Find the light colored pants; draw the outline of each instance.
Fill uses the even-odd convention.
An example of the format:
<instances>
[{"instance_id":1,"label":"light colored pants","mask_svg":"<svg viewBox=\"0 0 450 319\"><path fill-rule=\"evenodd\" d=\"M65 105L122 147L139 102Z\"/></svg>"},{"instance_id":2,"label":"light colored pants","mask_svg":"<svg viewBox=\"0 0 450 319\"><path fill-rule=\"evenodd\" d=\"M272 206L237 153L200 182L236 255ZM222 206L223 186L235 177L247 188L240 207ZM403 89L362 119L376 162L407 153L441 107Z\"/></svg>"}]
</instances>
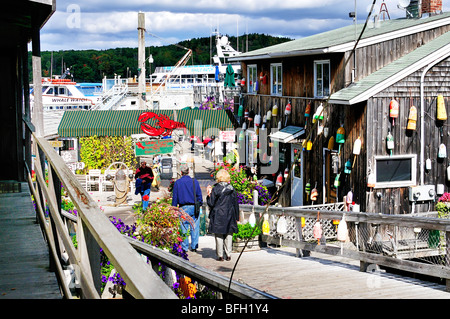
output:
<instances>
[{"instance_id":1,"label":"light colored pants","mask_svg":"<svg viewBox=\"0 0 450 319\"><path fill-rule=\"evenodd\" d=\"M216 248L216 253L218 258L222 257L223 259L223 252L225 252L225 258L230 257L231 257L232 245L232 241L233 235L231 234L215 234Z\"/></svg>"}]
</instances>

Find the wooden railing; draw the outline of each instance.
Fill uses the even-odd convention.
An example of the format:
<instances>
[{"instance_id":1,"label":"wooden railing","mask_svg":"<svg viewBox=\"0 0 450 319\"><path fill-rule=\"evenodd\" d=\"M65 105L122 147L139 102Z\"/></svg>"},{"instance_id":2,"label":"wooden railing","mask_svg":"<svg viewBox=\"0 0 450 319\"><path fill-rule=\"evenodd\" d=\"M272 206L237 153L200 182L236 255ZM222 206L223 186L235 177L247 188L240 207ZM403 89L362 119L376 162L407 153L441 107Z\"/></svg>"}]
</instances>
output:
<instances>
[{"instance_id":1,"label":"wooden railing","mask_svg":"<svg viewBox=\"0 0 450 319\"><path fill-rule=\"evenodd\" d=\"M253 212L261 216L266 213L275 220L282 216L290 219L291 234L277 234L276 225L271 224L270 234L261 236L264 242L297 248L298 255L308 255L311 251L351 258L361 262L361 270L365 271L368 265L378 265L413 273L445 279L447 291L450 291L450 220L442 218L405 215L390 215L336 210L332 205L325 205L294 207L272 207L244 205L240 205L241 209L247 213ZM345 242L339 242L336 237L338 223L344 216L347 223L349 237ZM320 241L313 237L312 226L318 220L322 226L332 225L331 232L324 234Z\"/></svg>"},{"instance_id":2,"label":"wooden railing","mask_svg":"<svg viewBox=\"0 0 450 319\"><path fill-rule=\"evenodd\" d=\"M221 292L224 297L245 298L275 298L273 296L233 281L195 265L177 256L121 235L81 185L63 161L46 140L33 134L34 153L36 157L34 168L36 176L36 182L32 181L30 170L27 164L29 185L36 204L37 214L51 253L52 265L58 276L65 298L73 298L72 291L65 279L64 266L71 265L75 270L76 277L79 282L79 290L81 297L91 299L100 298L101 283L100 248L104 252L126 283L126 292L134 298L177 298L174 292L156 273L150 264L146 263L142 255L148 256L153 264L162 263L180 273L185 274L211 288ZM62 187L77 208L77 217L61 210L61 191ZM73 245L69 224L75 223L76 232L77 248ZM44 214L47 206L49 211L48 216Z\"/></svg>"}]
</instances>

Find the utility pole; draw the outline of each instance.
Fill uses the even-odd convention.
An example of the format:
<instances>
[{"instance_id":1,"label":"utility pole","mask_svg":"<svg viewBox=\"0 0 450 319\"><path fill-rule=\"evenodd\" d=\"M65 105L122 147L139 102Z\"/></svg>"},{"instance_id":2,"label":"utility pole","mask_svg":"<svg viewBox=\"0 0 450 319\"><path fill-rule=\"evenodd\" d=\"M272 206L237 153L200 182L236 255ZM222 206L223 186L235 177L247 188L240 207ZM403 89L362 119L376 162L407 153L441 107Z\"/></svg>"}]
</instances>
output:
<instances>
[{"instance_id":1,"label":"utility pole","mask_svg":"<svg viewBox=\"0 0 450 319\"><path fill-rule=\"evenodd\" d=\"M139 11L138 16L138 87L139 105L139 109L146 109L146 102L145 104L146 99L145 66L145 13Z\"/></svg>"}]
</instances>

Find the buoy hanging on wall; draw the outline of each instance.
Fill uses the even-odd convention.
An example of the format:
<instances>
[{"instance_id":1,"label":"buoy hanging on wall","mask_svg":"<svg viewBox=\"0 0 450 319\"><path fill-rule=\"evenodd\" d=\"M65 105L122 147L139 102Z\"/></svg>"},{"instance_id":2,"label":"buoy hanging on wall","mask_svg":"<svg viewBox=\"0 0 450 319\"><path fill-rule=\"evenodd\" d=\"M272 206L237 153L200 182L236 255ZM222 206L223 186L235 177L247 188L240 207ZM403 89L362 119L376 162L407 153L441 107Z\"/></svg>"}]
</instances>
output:
<instances>
[{"instance_id":1,"label":"buoy hanging on wall","mask_svg":"<svg viewBox=\"0 0 450 319\"><path fill-rule=\"evenodd\" d=\"M307 123L308 119L310 116L311 110L311 106L309 102L306 106L305 111L305 128L307 127Z\"/></svg>"},{"instance_id":2,"label":"buoy hanging on wall","mask_svg":"<svg viewBox=\"0 0 450 319\"><path fill-rule=\"evenodd\" d=\"M336 143L340 144L339 145L339 152L338 152L340 155L341 145L345 143L345 130L342 125L337 131L336 138Z\"/></svg>"},{"instance_id":3,"label":"buoy hanging on wall","mask_svg":"<svg viewBox=\"0 0 450 319\"><path fill-rule=\"evenodd\" d=\"M241 123L243 114L244 112L243 105L241 104L238 109L238 118L239 124Z\"/></svg>"},{"instance_id":4,"label":"buoy hanging on wall","mask_svg":"<svg viewBox=\"0 0 450 319\"><path fill-rule=\"evenodd\" d=\"M359 154L360 156L361 146L361 139L358 135L358 138L355 140L353 148L354 159L353 163L352 168L354 167L356 160L356 158Z\"/></svg>"},{"instance_id":5,"label":"buoy hanging on wall","mask_svg":"<svg viewBox=\"0 0 450 319\"><path fill-rule=\"evenodd\" d=\"M287 126L289 114L290 116L292 109L291 103L289 101L287 105L286 104L285 113L285 126Z\"/></svg>"},{"instance_id":6,"label":"buoy hanging on wall","mask_svg":"<svg viewBox=\"0 0 450 319\"><path fill-rule=\"evenodd\" d=\"M340 185L340 174L337 174L335 178L333 186L336 188L338 188Z\"/></svg>"},{"instance_id":7,"label":"buoy hanging on wall","mask_svg":"<svg viewBox=\"0 0 450 319\"><path fill-rule=\"evenodd\" d=\"M432 167L432 163L430 158L427 158L425 166L425 169L429 171L429 169L430 171Z\"/></svg>"},{"instance_id":8,"label":"buoy hanging on wall","mask_svg":"<svg viewBox=\"0 0 450 319\"><path fill-rule=\"evenodd\" d=\"M351 160L350 162L350 158L345 164L344 169L344 173L349 174L351 173L352 165Z\"/></svg>"},{"instance_id":9,"label":"buoy hanging on wall","mask_svg":"<svg viewBox=\"0 0 450 319\"><path fill-rule=\"evenodd\" d=\"M309 182L305 185L305 191L307 195L307 197L306 201L310 200L309 199L309 196L311 192L311 186Z\"/></svg>"},{"instance_id":10,"label":"buoy hanging on wall","mask_svg":"<svg viewBox=\"0 0 450 319\"><path fill-rule=\"evenodd\" d=\"M394 99L392 99L390 103L390 110L389 115L390 113L390 118L392 119L393 127L395 124L395 119L398 118L399 114L399 103Z\"/></svg>"},{"instance_id":11,"label":"buoy hanging on wall","mask_svg":"<svg viewBox=\"0 0 450 319\"><path fill-rule=\"evenodd\" d=\"M387 147L388 150L391 157L393 155L394 143L394 139L390 131L389 131L386 139Z\"/></svg>"},{"instance_id":12,"label":"buoy hanging on wall","mask_svg":"<svg viewBox=\"0 0 450 319\"><path fill-rule=\"evenodd\" d=\"M277 187L281 187L283 182L283 177L281 173L279 173L279 175L277 177L276 181L276 185Z\"/></svg>"},{"instance_id":13,"label":"buoy hanging on wall","mask_svg":"<svg viewBox=\"0 0 450 319\"><path fill-rule=\"evenodd\" d=\"M438 95L437 98L437 120L442 121L443 121L447 120L447 116L445 104L444 99L442 95Z\"/></svg>"},{"instance_id":14,"label":"buoy hanging on wall","mask_svg":"<svg viewBox=\"0 0 450 319\"><path fill-rule=\"evenodd\" d=\"M272 116L276 117L278 114L278 107L275 103L275 105L273 105L272 112Z\"/></svg>"},{"instance_id":15,"label":"buoy hanging on wall","mask_svg":"<svg viewBox=\"0 0 450 319\"><path fill-rule=\"evenodd\" d=\"M438 158L442 158L442 159L447 157L447 153L445 144L443 143L441 143L439 147L438 154Z\"/></svg>"},{"instance_id":16,"label":"buoy hanging on wall","mask_svg":"<svg viewBox=\"0 0 450 319\"><path fill-rule=\"evenodd\" d=\"M367 186L369 188L374 188L376 184L376 175L372 172L371 172L368 177Z\"/></svg>"},{"instance_id":17,"label":"buoy hanging on wall","mask_svg":"<svg viewBox=\"0 0 450 319\"><path fill-rule=\"evenodd\" d=\"M333 150L334 148L334 143L335 141L334 136L331 136L328 143L328 148L329 150Z\"/></svg>"},{"instance_id":18,"label":"buoy hanging on wall","mask_svg":"<svg viewBox=\"0 0 450 319\"><path fill-rule=\"evenodd\" d=\"M410 108L408 120L407 125L407 129L410 130L416 130L417 116L417 110L415 106L411 104Z\"/></svg>"},{"instance_id":19,"label":"buoy hanging on wall","mask_svg":"<svg viewBox=\"0 0 450 319\"><path fill-rule=\"evenodd\" d=\"M269 217L269 213L268 215L267 213L263 215L264 220L262 226L262 231L264 235L269 235L270 231L270 227L268 219Z\"/></svg>"},{"instance_id":20,"label":"buoy hanging on wall","mask_svg":"<svg viewBox=\"0 0 450 319\"><path fill-rule=\"evenodd\" d=\"M317 200L318 195L318 191L316 187L312 189L311 192L311 201L313 202Z\"/></svg>"},{"instance_id":21,"label":"buoy hanging on wall","mask_svg":"<svg viewBox=\"0 0 450 319\"><path fill-rule=\"evenodd\" d=\"M323 107L322 103L321 103L314 114L313 119L313 123L314 123L318 120L323 120L324 116L323 118Z\"/></svg>"}]
</instances>

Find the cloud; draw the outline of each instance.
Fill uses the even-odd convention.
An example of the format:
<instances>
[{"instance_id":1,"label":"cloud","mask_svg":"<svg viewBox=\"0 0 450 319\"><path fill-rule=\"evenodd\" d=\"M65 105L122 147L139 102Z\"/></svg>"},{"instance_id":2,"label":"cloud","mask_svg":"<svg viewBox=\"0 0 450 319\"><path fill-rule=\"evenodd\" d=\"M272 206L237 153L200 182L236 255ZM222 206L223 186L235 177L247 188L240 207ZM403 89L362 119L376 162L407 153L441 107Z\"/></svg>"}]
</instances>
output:
<instances>
[{"instance_id":1,"label":"cloud","mask_svg":"<svg viewBox=\"0 0 450 319\"><path fill-rule=\"evenodd\" d=\"M344 0L196 0L190 0L79 0L75 3L68 0L58 0L56 11L41 31L41 50L98 49L105 49L117 47L137 47L137 18L139 10L146 14L146 45L162 45L175 43L186 39L210 36L213 31L217 29L223 34L234 35L242 35L246 33L261 33L277 36L284 36L296 39L354 23L347 13L354 10L354 1ZM385 0L391 19L405 16L405 12L397 8L397 0ZM358 0L358 22L363 22L367 15L367 9L373 2L369 0ZM378 13L380 9L380 0L373 12Z\"/></svg>"}]
</instances>

